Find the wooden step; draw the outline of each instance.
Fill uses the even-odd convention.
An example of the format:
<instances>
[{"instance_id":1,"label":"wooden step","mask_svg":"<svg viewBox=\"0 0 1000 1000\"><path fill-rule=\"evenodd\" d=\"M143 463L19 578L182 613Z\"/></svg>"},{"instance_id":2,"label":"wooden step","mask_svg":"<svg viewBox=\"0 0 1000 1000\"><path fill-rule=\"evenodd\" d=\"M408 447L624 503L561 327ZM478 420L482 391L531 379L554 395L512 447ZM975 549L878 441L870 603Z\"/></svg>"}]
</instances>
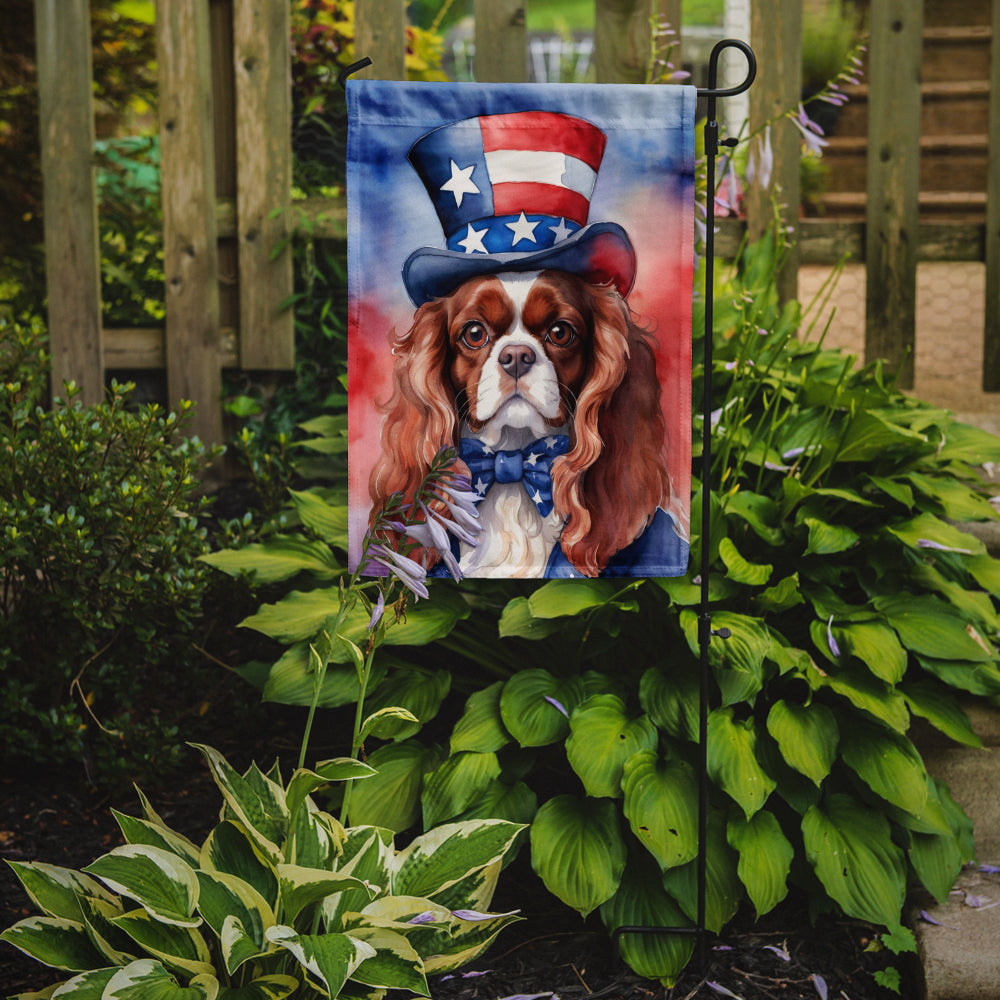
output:
<instances>
[{"instance_id":1,"label":"wooden step","mask_svg":"<svg viewBox=\"0 0 1000 1000\"><path fill-rule=\"evenodd\" d=\"M965 25L989 25L991 21L991 0L924 0L924 28L953 25L958 21Z\"/></svg>"},{"instance_id":2,"label":"wooden step","mask_svg":"<svg viewBox=\"0 0 1000 1000\"><path fill-rule=\"evenodd\" d=\"M922 136L920 140L920 188L929 191L986 191L988 164L988 144L986 135ZM868 143L866 136L831 136L824 151L824 158L827 162L831 189L835 191L861 191L866 187Z\"/></svg>"},{"instance_id":3,"label":"wooden step","mask_svg":"<svg viewBox=\"0 0 1000 1000\"><path fill-rule=\"evenodd\" d=\"M981 223L985 217L986 201L986 192L919 192L919 218L926 220L943 220ZM830 192L817 196L815 200L824 216L832 218L855 219L863 220L866 215L867 196L863 191L849 192Z\"/></svg>"},{"instance_id":4,"label":"wooden step","mask_svg":"<svg viewBox=\"0 0 1000 1000\"><path fill-rule=\"evenodd\" d=\"M923 35L923 52L921 66L921 78L926 83L966 80L988 80L990 75L990 51L992 32L990 25L964 26L942 26L925 28Z\"/></svg>"}]
</instances>

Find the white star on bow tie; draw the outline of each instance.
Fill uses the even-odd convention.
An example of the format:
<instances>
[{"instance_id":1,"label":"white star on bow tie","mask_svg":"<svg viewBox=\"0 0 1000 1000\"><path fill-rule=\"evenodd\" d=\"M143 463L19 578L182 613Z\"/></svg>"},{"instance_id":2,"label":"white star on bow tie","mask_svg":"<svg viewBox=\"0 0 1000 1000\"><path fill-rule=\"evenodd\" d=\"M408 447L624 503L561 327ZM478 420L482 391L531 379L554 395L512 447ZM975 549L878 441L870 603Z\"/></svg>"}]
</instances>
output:
<instances>
[{"instance_id":1,"label":"white star on bow tie","mask_svg":"<svg viewBox=\"0 0 1000 1000\"><path fill-rule=\"evenodd\" d=\"M540 494L540 492L536 489L535 493L530 499L534 504L539 505L543 503L543 499Z\"/></svg>"},{"instance_id":2,"label":"white star on bow tie","mask_svg":"<svg viewBox=\"0 0 1000 1000\"><path fill-rule=\"evenodd\" d=\"M533 243L538 242L534 234L534 230L539 224L539 222L529 222L526 217L525 213L522 211L518 220L513 223L508 223L505 225L513 231L512 247L522 240L527 240Z\"/></svg>"},{"instance_id":3,"label":"white star on bow tie","mask_svg":"<svg viewBox=\"0 0 1000 1000\"><path fill-rule=\"evenodd\" d=\"M532 452L525 461L525 464L534 467L538 460L541 456L539 454Z\"/></svg>"},{"instance_id":4,"label":"white star on bow tie","mask_svg":"<svg viewBox=\"0 0 1000 1000\"><path fill-rule=\"evenodd\" d=\"M487 489L487 484L481 476L475 484L475 489L477 493L481 496L485 496Z\"/></svg>"},{"instance_id":5,"label":"white star on bow tie","mask_svg":"<svg viewBox=\"0 0 1000 1000\"><path fill-rule=\"evenodd\" d=\"M458 241L458 245L464 248L465 252L469 254L478 252L483 253L489 253L483 242L483 237L488 231L488 227L481 230L475 230L469 223L466 237L462 240Z\"/></svg>"},{"instance_id":6,"label":"white star on bow tie","mask_svg":"<svg viewBox=\"0 0 1000 1000\"><path fill-rule=\"evenodd\" d=\"M549 436L545 438L546 446L551 449L555 446L556 442L555 437Z\"/></svg>"},{"instance_id":7,"label":"white star on bow tie","mask_svg":"<svg viewBox=\"0 0 1000 1000\"><path fill-rule=\"evenodd\" d=\"M440 191L450 191L456 198L456 207L460 207L465 194L479 194L480 190L470 177L475 169L475 163L465 168L459 168L455 161L451 159L450 164L452 177L441 186Z\"/></svg>"}]
</instances>

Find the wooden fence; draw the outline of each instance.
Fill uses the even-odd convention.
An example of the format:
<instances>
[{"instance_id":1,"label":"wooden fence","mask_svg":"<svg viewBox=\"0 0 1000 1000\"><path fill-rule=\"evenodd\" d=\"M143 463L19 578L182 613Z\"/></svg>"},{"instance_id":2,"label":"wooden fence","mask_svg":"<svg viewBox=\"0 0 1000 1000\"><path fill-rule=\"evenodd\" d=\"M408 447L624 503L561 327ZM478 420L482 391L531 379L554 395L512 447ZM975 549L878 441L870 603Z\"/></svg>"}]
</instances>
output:
<instances>
[{"instance_id":1,"label":"wooden fence","mask_svg":"<svg viewBox=\"0 0 1000 1000\"><path fill-rule=\"evenodd\" d=\"M196 433L206 441L222 441L221 370L279 371L293 366L293 318L283 304L292 291L291 253L284 247L292 233L289 38L289 0L157 0L157 27L166 286L165 329L109 330L101 326L87 0L36 0L50 329L54 386L73 378L87 402L101 398L106 370L166 369L169 401L187 398L198 402ZM993 0L988 191L985 223L921 222L918 215L920 64L923 0L871 0L868 93L867 210L864 222L786 218L798 241L781 279L784 296L795 295L798 264L838 261L845 252L865 262L867 273L866 355L897 363L911 351L902 379L912 385L917 261L986 261L984 389L1000 390L1000 10L1000 0ZM751 40L760 70L750 94L750 128L799 103L802 0L752 0ZM594 62L597 82L643 82L646 73L651 15L680 25L682 0L595 0ZM503 82L527 79L525 0L474 0L477 80ZM798 206L800 137L791 122L774 129L775 168L768 189L748 192L746 222L725 220L715 246L720 254L732 253L745 228L758 235L772 218L772 198ZM404 78L405 0L356 0L356 52L374 60L364 75L390 79ZM294 217L307 217L314 236L343 239L344 204L313 201L298 206Z\"/></svg>"}]
</instances>

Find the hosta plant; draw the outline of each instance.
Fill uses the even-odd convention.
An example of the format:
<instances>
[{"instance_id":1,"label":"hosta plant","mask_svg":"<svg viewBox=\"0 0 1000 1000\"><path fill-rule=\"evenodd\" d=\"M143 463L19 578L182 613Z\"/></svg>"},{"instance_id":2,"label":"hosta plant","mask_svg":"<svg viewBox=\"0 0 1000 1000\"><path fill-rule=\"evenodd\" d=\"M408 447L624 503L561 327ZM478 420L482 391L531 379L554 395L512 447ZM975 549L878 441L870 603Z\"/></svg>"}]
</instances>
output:
<instances>
[{"instance_id":1,"label":"hosta plant","mask_svg":"<svg viewBox=\"0 0 1000 1000\"><path fill-rule=\"evenodd\" d=\"M517 914L487 912L503 860L522 828L500 820L446 824L397 850L391 831L373 826L346 827L315 804L312 793L331 782L369 779L374 770L353 758L340 758L297 770L286 784L275 767L266 773L254 765L241 775L216 750L201 746L224 802L218 823L200 846L167 826L141 794L142 819L115 813L126 841L79 872L42 863L10 863L40 913L6 929L0 938L68 976L58 987L33 996L85 1000L275 1000L286 997L380 998L393 988L428 997L427 975L454 969L478 955Z\"/></svg>"}]
</instances>

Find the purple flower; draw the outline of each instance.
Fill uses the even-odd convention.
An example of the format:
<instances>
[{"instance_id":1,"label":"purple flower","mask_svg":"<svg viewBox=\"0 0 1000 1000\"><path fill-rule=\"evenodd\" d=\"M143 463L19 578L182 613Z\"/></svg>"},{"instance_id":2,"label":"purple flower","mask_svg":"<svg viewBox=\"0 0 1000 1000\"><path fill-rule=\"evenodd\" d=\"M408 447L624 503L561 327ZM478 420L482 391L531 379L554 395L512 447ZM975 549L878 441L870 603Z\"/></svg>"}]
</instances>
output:
<instances>
[{"instance_id":1,"label":"purple flower","mask_svg":"<svg viewBox=\"0 0 1000 1000\"><path fill-rule=\"evenodd\" d=\"M772 952L785 962L790 962L790 954L786 949L772 945L765 945L763 950L768 950Z\"/></svg>"},{"instance_id":2,"label":"purple flower","mask_svg":"<svg viewBox=\"0 0 1000 1000\"><path fill-rule=\"evenodd\" d=\"M452 915L462 920L473 922L485 921L500 917L513 916L518 914L521 910L516 910L505 913L487 913L478 911L463 909L451 910Z\"/></svg>"},{"instance_id":3,"label":"purple flower","mask_svg":"<svg viewBox=\"0 0 1000 1000\"><path fill-rule=\"evenodd\" d=\"M410 919L407 923L417 925L433 922L436 920L436 914L432 911L425 911Z\"/></svg>"},{"instance_id":4,"label":"purple flower","mask_svg":"<svg viewBox=\"0 0 1000 1000\"><path fill-rule=\"evenodd\" d=\"M771 127L767 124L762 137L758 137L758 142L752 145L747 170L747 181L752 184L755 180L759 183L761 188L766 190L770 185L774 164L774 156L771 141Z\"/></svg>"},{"instance_id":5,"label":"purple flower","mask_svg":"<svg viewBox=\"0 0 1000 1000\"><path fill-rule=\"evenodd\" d=\"M921 548L925 548L970 555L972 550L948 546L929 539L921 538L917 540L917 546Z\"/></svg>"},{"instance_id":6,"label":"purple flower","mask_svg":"<svg viewBox=\"0 0 1000 1000\"><path fill-rule=\"evenodd\" d=\"M426 569L414 560L395 552L384 545L377 543L369 546L368 553L370 559L375 561L376 566L380 564L391 573L395 574L405 586L417 596L427 598L429 594L425 584L426 578ZM366 568L370 571L371 561Z\"/></svg>"},{"instance_id":7,"label":"purple flower","mask_svg":"<svg viewBox=\"0 0 1000 1000\"><path fill-rule=\"evenodd\" d=\"M828 621L827 633L828 645L833 656L839 658L841 655L841 651L839 646L834 637L832 630L833 615L831 614Z\"/></svg>"},{"instance_id":8,"label":"purple flower","mask_svg":"<svg viewBox=\"0 0 1000 1000\"><path fill-rule=\"evenodd\" d=\"M742 1000L742 998L727 988L716 982L708 981L705 984L707 987L715 992L728 997L735 998L735 1000Z\"/></svg>"},{"instance_id":9,"label":"purple flower","mask_svg":"<svg viewBox=\"0 0 1000 1000\"><path fill-rule=\"evenodd\" d=\"M824 978L817 974L813 974L810 978L812 979L815 989L821 1000L827 1000L828 994L828 988Z\"/></svg>"},{"instance_id":10,"label":"purple flower","mask_svg":"<svg viewBox=\"0 0 1000 1000\"><path fill-rule=\"evenodd\" d=\"M566 709L558 700L551 696L545 695L543 699L552 705L562 714L568 718L569 714Z\"/></svg>"},{"instance_id":11,"label":"purple flower","mask_svg":"<svg viewBox=\"0 0 1000 1000\"><path fill-rule=\"evenodd\" d=\"M369 621L367 628L369 632L373 631L381 620L385 606L384 595L380 589L378 594L378 598Z\"/></svg>"},{"instance_id":12,"label":"purple flower","mask_svg":"<svg viewBox=\"0 0 1000 1000\"><path fill-rule=\"evenodd\" d=\"M828 143L823 137L823 129L808 116L800 102L797 115L790 113L790 117L793 123L800 132L809 153L821 156L822 150Z\"/></svg>"}]
</instances>

